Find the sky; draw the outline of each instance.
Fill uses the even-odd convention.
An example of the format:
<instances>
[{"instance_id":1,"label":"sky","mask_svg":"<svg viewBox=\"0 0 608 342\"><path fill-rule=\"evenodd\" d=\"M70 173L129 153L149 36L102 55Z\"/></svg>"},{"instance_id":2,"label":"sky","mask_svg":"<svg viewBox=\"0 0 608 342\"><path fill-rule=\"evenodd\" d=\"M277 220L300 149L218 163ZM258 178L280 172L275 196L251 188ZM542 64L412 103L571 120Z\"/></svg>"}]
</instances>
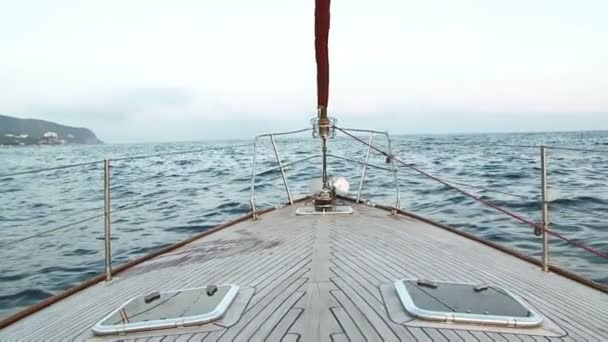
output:
<instances>
[{"instance_id":1,"label":"sky","mask_svg":"<svg viewBox=\"0 0 608 342\"><path fill-rule=\"evenodd\" d=\"M0 114L43 119L90 128L105 142L176 141L250 137L267 131L304 128L315 114L314 0L224 0L220 1L92 0L1 0L0 5ZM333 0L330 39L330 112L343 126L381 129L397 134L608 129L608 0L444 0Z\"/></svg>"}]
</instances>

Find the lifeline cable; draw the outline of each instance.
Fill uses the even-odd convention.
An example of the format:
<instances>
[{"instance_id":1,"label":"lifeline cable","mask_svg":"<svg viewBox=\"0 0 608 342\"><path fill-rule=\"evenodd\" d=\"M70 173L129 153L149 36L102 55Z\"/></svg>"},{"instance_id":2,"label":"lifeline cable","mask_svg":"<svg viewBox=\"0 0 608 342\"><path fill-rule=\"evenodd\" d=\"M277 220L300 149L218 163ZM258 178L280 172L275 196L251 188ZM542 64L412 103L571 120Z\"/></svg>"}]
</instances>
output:
<instances>
[{"instance_id":1,"label":"lifeline cable","mask_svg":"<svg viewBox=\"0 0 608 342\"><path fill-rule=\"evenodd\" d=\"M549 234L598 256L604 258L608 259L608 253L603 252L593 247L585 245L573 239L568 238L561 234L545 228L537 223L509 211L492 202L483 199L471 193L457 187L440 178L426 172L391 155L386 152L343 130L335 126L333 127L354 139L368 146L388 158L392 159L400 164L413 170L422 175L432 179L481 203L505 214L519 221L527 224L540 231L545 231Z\"/></svg>"}]
</instances>

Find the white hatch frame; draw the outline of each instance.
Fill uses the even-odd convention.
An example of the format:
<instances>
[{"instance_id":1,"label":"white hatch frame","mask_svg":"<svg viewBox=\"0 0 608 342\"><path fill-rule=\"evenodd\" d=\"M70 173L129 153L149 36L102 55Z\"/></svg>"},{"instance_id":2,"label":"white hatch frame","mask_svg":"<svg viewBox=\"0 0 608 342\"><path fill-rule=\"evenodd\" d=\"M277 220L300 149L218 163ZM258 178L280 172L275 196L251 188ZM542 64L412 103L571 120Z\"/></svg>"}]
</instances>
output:
<instances>
[{"instance_id":1,"label":"white hatch frame","mask_svg":"<svg viewBox=\"0 0 608 342\"><path fill-rule=\"evenodd\" d=\"M239 291L239 286L231 284L217 285L217 287L230 287L228 291L214 309L204 314L199 315L160 320L154 320L143 322L136 322L117 325L111 325L103 324L107 320L114 315L117 314L135 300L142 296L133 297L118 308L107 315L92 328L93 332L97 335L104 335L119 334L181 327L205 324L222 318L237 295ZM191 288L168 291L161 291L160 294L166 296L186 291L205 291L207 287L199 287L197 288Z\"/></svg>"},{"instance_id":2,"label":"white hatch frame","mask_svg":"<svg viewBox=\"0 0 608 342\"><path fill-rule=\"evenodd\" d=\"M544 317L535 310L521 298L517 296L505 289L497 286L489 285L487 286L499 290L509 296L529 312L529 316L525 317L486 315L456 312L437 311L433 311L420 308L415 304L404 283L405 281L417 283L418 279L399 279L394 284L395 288L402 304L408 313L417 318L425 320L449 323L457 323L487 325L527 328L538 327L543 323ZM475 288L478 284L438 281L435 284L469 285Z\"/></svg>"}]
</instances>

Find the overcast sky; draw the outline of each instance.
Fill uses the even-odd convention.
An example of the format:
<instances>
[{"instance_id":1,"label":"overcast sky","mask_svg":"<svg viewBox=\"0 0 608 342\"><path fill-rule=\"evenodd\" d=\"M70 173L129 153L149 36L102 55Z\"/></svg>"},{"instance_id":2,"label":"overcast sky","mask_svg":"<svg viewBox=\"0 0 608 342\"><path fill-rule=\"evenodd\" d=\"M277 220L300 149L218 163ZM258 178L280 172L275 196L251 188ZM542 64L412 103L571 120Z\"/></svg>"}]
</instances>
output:
<instances>
[{"instance_id":1,"label":"overcast sky","mask_svg":"<svg viewBox=\"0 0 608 342\"><path fill-rule=\"evenodd\" d=\"M92 128L102 140L112 142L188 140L246 137L271 129L302 128L315 113L314 0L257 0L187 1L1 0L0 5L0 113L22 117L32 117ZM608 0L442 0L332 0L330 111L346 126L363 126L398 133L421 133L608 129Z\"/></svg>"}]
</instances>

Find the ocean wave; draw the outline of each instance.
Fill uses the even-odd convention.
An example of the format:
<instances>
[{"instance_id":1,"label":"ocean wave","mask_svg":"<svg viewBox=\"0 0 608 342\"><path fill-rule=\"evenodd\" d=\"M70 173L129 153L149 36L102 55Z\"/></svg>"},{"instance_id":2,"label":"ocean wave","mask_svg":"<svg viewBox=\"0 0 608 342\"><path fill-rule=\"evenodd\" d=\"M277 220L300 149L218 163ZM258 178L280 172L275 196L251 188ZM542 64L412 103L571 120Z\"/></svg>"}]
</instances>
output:
<instances>
[{"instance_id":1,"label":"ocean wave","mask_svg":"<svg viewBox=\"0 0 608 342\"><path fill-rule=\"evenodd\" d=\"M177 241L249 212L251 145L235 146L199 143L176 143L144 145L67 146L59 152L50 149L30 150L26 156L4 148L0 174L56 165L58 157L64 158L63 163L75 163L107 156L146 155L161 151L204 149L195 155L172 155L154 158L115 162L112 167L112 239L116 254L114 260L124 262ZM564 146L608 145L608 133L593 133L590 138L553 133L546 134L436 136L393 136L393 146L404 155L407 161L434 175L476 185L472 190L488 200L536 222L540 221L540 171L538 153L499 147L488 148L488 141L534 145L553 140ZM102 270L103 218L27 241L12 248L0 267L0 316L50 296L53 292L74 284ZM95 214L103 214L103 176L101 164L52 173L26 175L0 178L0 231L3 240L17 239ZM606 220L583 212L590 211L608 216L608 158L604 155L583 156L578 153L554 150L550 155L550 218L554 229L603 250L608 250L608 237L604 233ZM535 256L539 255L539 241L530 227L447 187L404 168L398 169L402 206L406 209ZM555 239L551 239L551 257L556 263L565 262L571 270L598 281L608 281L607 261ZM368 168L363 194L364 199L382 203L394 204L395 190L392 172ZM256 203L259 209L285 202L286 196L279 169L265 173L258 173L256 185ZM320 177L319 159L285 169L293 198L306 194L312 178ZM281 140L281 157L285 160L297 160L316 151L317 140ZM361 172L360 165L329 159L331 175L347 176L356 193ZM365 148L337 137L331 144L333 153L360 159L364 158ZM257 172L278 166L270 147L259 145ZM496 189L518 195L537 194L536 198L522 199L485 189ZM372 154L369 161L384 166L383 157ZM445 142L451 145L431 145L435 142Z\"/></svg>"},{"instance_id":2,"label":"ocean wave","mask_svg":"<svg viewBox=\"0 0 608 342\"><path fill-rule=\"evenodd\" d=\"M577 196L569 198L560 198L549 201L550 205L565 207L570 207L570 208L578 206L590 207L593 206L603 206L608 211L608 199L603 199L598 197L592 196Z\"/></svg>"},{"instance_id":3,"label":"ocean wave","mask_svg":"<svg viewBox=\"0 0 608 342\"><path fill-rule=\"evenodd\" d=\"M53 295L53 293L46 291L42 289L34 289L30 288L11 294L5 295L0 293L0 308L7 307L12 307L14 306L19 307L32 304L49 297Z\"/></svg>"}]
</instances>

